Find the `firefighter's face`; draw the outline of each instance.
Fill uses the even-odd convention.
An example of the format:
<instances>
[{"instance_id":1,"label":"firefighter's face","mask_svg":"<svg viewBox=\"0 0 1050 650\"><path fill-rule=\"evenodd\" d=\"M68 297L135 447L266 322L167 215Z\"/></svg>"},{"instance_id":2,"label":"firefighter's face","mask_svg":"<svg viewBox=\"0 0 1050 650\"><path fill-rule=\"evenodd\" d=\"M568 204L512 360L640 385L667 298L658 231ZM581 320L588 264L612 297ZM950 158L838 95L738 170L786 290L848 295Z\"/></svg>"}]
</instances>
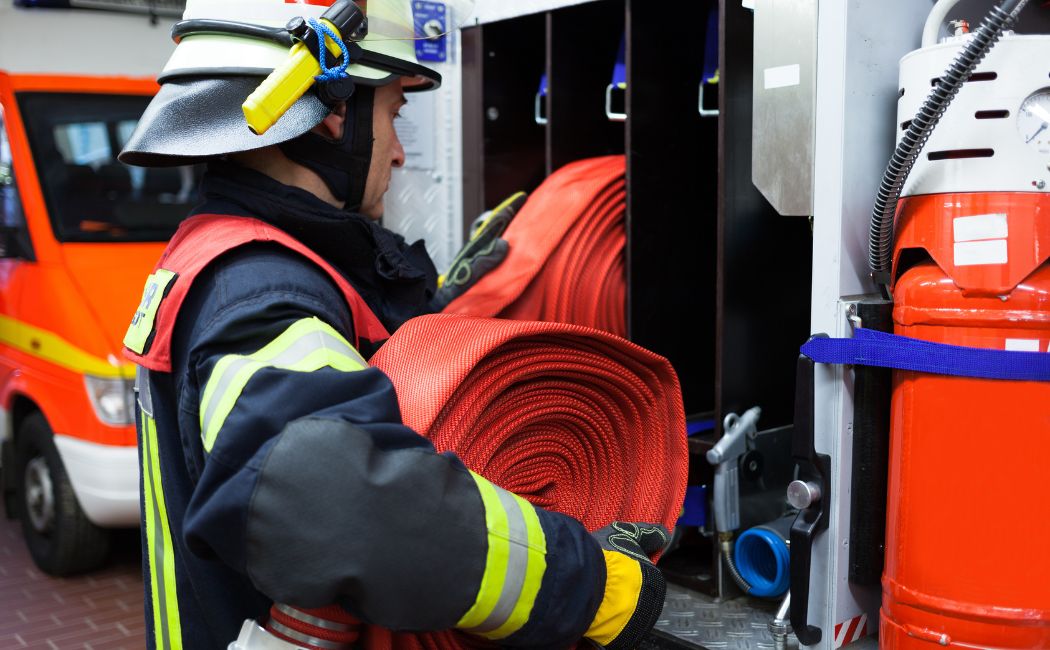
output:
<instances>
[{"instance_id":1,"label":"firefighter's face","mask_svg":"<svg viewBox=\"0 0 1050 650\"><path fill-rule=\"evenodd\" d=\"M394 127L394 121L399 115L399 110L407 103L400 83L393 83L376 89L373 116L373 131L374 139L372 156L360 212L375 221L382 217L384 209L384 197L389 188L392 168L404 166L405 154Z\"/></svg>"}]
</instances>

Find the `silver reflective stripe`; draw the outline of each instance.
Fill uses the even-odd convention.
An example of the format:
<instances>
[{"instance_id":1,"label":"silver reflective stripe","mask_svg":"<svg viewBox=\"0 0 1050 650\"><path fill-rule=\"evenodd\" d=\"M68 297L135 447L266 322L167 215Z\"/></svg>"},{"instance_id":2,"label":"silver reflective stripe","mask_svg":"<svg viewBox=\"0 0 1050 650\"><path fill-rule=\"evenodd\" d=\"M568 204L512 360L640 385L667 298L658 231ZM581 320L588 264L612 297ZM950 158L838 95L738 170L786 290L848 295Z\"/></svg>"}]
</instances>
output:
<instances>
[{"instance_id":1,"label":"silver reflective stripe","mask_svg":"<svg viewBox=\"0 0 1050 650\"><path fill-rule=\"evenodd\" d=\"M152 496L151 500L154 536L153 543L151 562L155 567L158 582L156 592L160 602L152 604L155 610L159 609L161 625L160 636L164 650L170 650L171 646L170 633L170 628L167 616L166 589L164 559L165 555L163 525L157 499L157 487L151 460L155 451L150 443L150 433L148 420L144 414L142 423L143 429L142 436L143 452L147 473L146 482Z\"/></svg>"},{"instance_id":2,"label":"silver reflective stripe","mask_svg":"<svg viewBox=\"0 0 1050 650\"><path fill-rule=\"evenodd\" d=\"M360 362L366 368L367 363L354 348L344 341L326 332L315 331L304 335L272 359L256 359L248 356L237 359L229 364L219 379L202 419L202 433L211 431L212 421L224 395L241 369L252 364L261 364L265 366L286 366L294 364L318 350L327 349L347 356Z\"/></svg>"},{"instance_id":3,"label":"silver reflective stripe","mask_svg":"<svg viewBox=\"0 0 1050 650\"><path fill-rule=\"evenodd\" d=\"M150 417L154 417L149 374L149 370L142 366L137 366L136 375L135 389L138 395L139 406L143 413Z\"/></svg>"},{"instance_id":4,"label":"silver reflective stripe","mask_svg":"<svg viewBox=\"0 0 1050 650\"><path fill-rule=\"evenodd\" d=\"M302 611L283 604L276 604L276 608L285 615L316 627L335 631L348 632L352 630L352 626L350 625L324 619L310 615Z\"/></svg>"},{"instance_id":5,"label":"silver reflective stripe","mask_svg":"<svg viewBox=\"0 0 1050 650\"><path fill-rule=\"evenodd\" d=\"M323 640L294 630L274 620L270 620L266 626L279 634L294 640L300 643L328 650L348 650L353 647L352 644Z\"/></svg>"},{"instance_id":6,"label":"silver reflective stripe","mask_svg":"<svg viewBox=\"0 0 1050 650\"><path fill-rule=\"evenodd\" d=\"M496 630L507 622L519 600L525 580L528 563L528 534L525 521L519 504L512 494L494 485L494 487L507 516L509 544L507 570L501 593L494 609L482 624L467 631L480 634Z\"/></svg>"}]
</instances>

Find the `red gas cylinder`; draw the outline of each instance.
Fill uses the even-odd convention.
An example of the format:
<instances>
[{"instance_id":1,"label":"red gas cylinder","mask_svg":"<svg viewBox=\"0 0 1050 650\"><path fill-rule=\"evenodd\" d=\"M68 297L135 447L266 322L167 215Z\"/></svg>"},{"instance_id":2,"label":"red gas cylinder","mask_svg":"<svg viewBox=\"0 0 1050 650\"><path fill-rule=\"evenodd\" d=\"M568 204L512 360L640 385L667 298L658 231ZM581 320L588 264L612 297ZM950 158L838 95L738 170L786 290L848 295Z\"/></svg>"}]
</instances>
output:
<instances>
[{"instance_id":1,"label":"red gas cylinder","mask_svg":"<svg viewBox=\"0 0 1050 650\"><path fill-rule=\"evenodd\" d=\"M890 448L886 552L880 632L880 648L926 649L932 645L971 648L1050 648L1050 384L955 377L901 371L894 374ZM927 341L980 348L1050 352L1050 197L1039 193L1005 193L917 195L900 203L894 273L910 262L894 286L896 334Z\"/></svg>"}]
</instances>

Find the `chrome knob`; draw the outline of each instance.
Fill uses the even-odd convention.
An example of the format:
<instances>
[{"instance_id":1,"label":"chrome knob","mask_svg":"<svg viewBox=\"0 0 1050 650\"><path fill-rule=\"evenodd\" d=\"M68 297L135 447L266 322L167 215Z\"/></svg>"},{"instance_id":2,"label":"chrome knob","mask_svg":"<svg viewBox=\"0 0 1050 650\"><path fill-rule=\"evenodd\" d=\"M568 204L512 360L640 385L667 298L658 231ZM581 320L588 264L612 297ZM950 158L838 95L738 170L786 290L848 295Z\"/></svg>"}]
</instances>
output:
<instances>
[{"instance_id":1,"label":"chrome knob","mask_svg":"<svg viewBox=\"0 0 1050 650\"><path fill-rule=\"evenodd\" d=\"M787 502L794 508L801 510L809 507L821 499L821 491L819 485L811 482L807 482L799 480L795 480L787 487Z\"/></svg>"}]
</instances>

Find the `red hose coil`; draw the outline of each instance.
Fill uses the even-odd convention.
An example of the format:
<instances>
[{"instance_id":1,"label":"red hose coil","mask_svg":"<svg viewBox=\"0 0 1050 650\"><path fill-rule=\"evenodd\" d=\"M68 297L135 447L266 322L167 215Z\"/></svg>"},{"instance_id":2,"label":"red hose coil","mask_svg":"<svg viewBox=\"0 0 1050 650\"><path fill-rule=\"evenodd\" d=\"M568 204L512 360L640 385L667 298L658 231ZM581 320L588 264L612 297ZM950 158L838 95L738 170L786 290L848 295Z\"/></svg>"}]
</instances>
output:
<instances>
[{"instance_id":1,"label":"red hose coil","mask_svg":"<svg viewBox=\"0 0 1050 650\"><path fill-rule=\"evenodd\" d=\"M529 198L503 235L509 245L508 256L498 267L484 276L464 294L449 304L444 312L522 320L563 322L598 328L622 336L627 336L625 304L625 157L618 155L583 160L569 164L552 174Z\"/></svg>"},{"instance_id":2,"label":"red hose coil","mask_svg":"<svg viewBox=\"0 0 1050 650\"><path fill-rule=\"evenodd\" d=\"M401 327L370 361L393 380L405 424L429 438L439 451L454 451L470 469L540 507L570 514L592 531L616 520L660 523L672 530L683 502L688 468L684 413L678 377L666 359L626 341L625 290L625 159L621 155L578 161L555 172L531 196L503 236L511 246L507 259L440 314L413 319ZM361 630L366 650L454 650L495 645L455 631L420 634L395 633L367 624Z\"/></svg>"},{"instance_id":3,"label":"red hose coil","mask_svg":"<svg viewBox=\"0 0 1050 650\"><path fill-rule=\"evenodd\" d=\"M615 520L654 522L673 528L680 511L687 478L687 454L684 413L677 376L666 359L601 330L567 324L512 321L441 314L409 320L374 356L371 363L393 380L406 424L430 438L439 451L455 451L470 469L539 506L569 514L593 531ZM396 634L370 626L364 632L365 647L371 650L432 648L448 650L485 644L460 633Z\"/></svg>"}]
</instances>

